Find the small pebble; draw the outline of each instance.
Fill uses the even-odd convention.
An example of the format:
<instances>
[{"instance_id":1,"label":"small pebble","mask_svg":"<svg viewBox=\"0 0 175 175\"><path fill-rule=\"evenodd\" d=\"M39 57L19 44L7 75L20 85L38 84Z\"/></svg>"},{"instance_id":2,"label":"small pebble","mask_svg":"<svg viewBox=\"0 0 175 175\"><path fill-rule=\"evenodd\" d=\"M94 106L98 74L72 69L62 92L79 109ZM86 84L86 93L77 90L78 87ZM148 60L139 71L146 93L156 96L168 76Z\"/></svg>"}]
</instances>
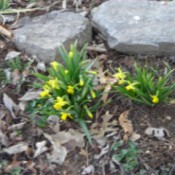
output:
<instances>
[{"instance_id":1,"label":"small pebble","mask_svg":"<svg viewBox=\"0 0 175 175\"><path fill-rule=\"evenodd\" d=\"M168 120L171 120L173 118L170 116L166 116L167 121Z\"/></svg>"}]
</instances>

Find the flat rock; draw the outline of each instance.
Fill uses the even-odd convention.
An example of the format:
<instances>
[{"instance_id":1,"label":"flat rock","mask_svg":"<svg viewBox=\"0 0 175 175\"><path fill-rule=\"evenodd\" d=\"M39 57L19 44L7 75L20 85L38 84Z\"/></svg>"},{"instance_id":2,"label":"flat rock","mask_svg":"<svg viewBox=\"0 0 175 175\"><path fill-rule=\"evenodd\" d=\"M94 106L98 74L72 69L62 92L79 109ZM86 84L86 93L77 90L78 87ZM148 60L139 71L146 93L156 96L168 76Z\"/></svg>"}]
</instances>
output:
<instances>
[{"instance_id":1,"label":"flat rock","mask_svg":"<svg viewBox=\"0 0 175 175\"><path fill-rule=\"evenodd\" d=\"M103 34L107 41L110 48L114 49L121 52L130 53L143 54L166 55L175 55L175 1L165 1L167 2L159 1L137 0L109 0L98 7L92 10L92 17L93 25Z\"/></svg>"},{"instance_id":2,"label":"flat rock","mask_svg":"<svg viewBox=\"0 0 175 175\"><path fill-rule=\"evenodd\" d=\"M59 56L58 47L64 45L68 50L70 46L75 40L78 40L78 44L80 47L87 42L91 41L91 26L89 20L78 14L68 11L52 11L52 12L39 16L32 18L27 17L23 18L20 22L20 26L14 32L14 42L16 46L19 50L24 50L28 54L33 56L35 55L40 61L49 62L55 60L59 60Z\"/></svg>"}]
</instances>

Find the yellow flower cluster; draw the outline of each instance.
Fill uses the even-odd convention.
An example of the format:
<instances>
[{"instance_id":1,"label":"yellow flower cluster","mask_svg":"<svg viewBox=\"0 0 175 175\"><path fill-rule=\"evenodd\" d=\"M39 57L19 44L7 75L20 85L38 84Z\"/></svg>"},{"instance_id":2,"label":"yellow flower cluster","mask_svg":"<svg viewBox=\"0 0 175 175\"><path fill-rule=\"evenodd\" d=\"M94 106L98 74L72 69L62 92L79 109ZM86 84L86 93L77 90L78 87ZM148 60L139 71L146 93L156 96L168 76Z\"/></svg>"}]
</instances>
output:
<instances>
[{"instance_id":1,"label":"yellow flower cluster","mask_svg":"<svg viewBox=\"0 0 175 175\"><path fill-rule=\"evenodd\" d=\"M58 69L59 65L59 63L55 61L54 61L50 63L52 67L55 71Z\"/></svg>"},{"instance_id":2,"label":"yellow flower cluster","mask_svg":"<svg viewBox=\"0 0 175 175\"><path fill-rule=\"evenodd\" d=\"M69 56L70 59L72 59L74 55L75 54L71 51L70 51L68 56Z\"/></svg>"},{"instance_id":3,"label":"yellow flower cluster","mask_svg":"<svg viewBox=\"0 0 175 175\"><path fill-rule=\"evenodd\" d=\"M125 83L126 82L125 77L126 79L126 72L124 72L120 69L122 68L117 68L117 70L118 72L113 75L118 81L118 85L119 83L120 85Z\"/></svg>"},{"instance_id":4,"label":"yellow flower cluster","mask_svg":"<svg viewBox=\"0 0 175 175\"><path fill-rule=\"evenodd\" d=\"M72 86L68 86L67 89L67 93L72 94L74 94L74 87Z\"/></svg>"},{"instance_id":5,"label":"yellow flower cluster","mask_svg":"<svg viewBox=\"0 0 175 175\"><path fill-rule=\"evenodd\" d=\"M156 104L159 103L159 99L157 95L151 95L152 101L152 103Z\"/></svg>"},{"instance_id":6,"label":"yellow flower cluster","mask_svg":"<svg viewBox=\"0 0 175 175\"><path fill-rule=\"evenodd\" d=\"M139 84L136 82L132 83L130 82L126 82L129 84L124 88L129 91L129 90L136 91L136 89L135 85Z\"/></svg>"},{"instance_id":7,"label":"yellow flower cluster","mask_svg":"<svg viewBox=\"0 0 175 175\"><path fill-rule=\"evenodd\" d=\"M67 120L68 117L72 119L73 118L70 113L61 112L61 117L59 117L63 120Z\"/></svg>"},{"instance_id":8,"label":"yellow flower cluster","mask_svg":"<svg viewBox=\"0 0 175 175\"><path fill-rule=\"evenodd\" d=\"M43 98L50 96L51 89L59 89L59 83L58 79L52 79L50 80L45 82L45 84L43 86L43 90L40 94L40 97Z\"/></svg>"},{"instance_id":9,"label":"yellow flower cluster","mask_svg":"<svg viewBox=\"0 0 175 175\"><path fill-rule=\"evenodd\" d=\"M63 109L61 108L67 104L69 103L67 101L63 101L65 100L61 97L57 97L57 99L56 99L54 104L53 107L55 110Z\"/></svg>"}]
</instances>

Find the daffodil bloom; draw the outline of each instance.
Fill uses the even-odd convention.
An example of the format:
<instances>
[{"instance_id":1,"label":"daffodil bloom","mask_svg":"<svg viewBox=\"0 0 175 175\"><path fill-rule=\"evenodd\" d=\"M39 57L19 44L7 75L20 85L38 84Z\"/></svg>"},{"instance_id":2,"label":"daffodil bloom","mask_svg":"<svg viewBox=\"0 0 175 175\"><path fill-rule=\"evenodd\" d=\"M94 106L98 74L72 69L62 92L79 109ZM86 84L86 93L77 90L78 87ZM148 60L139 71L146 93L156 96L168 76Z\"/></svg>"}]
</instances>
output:
<instances>
[{"instance_id":1,"label":"daffodil bloom","mask_svg":"<svg viewBox=\"0 0 175 175\"><path fill-rule=\"evenodd\" d=\"M42 91L40 94L41 99L42 98L46 98L44 97L50 96L50 93L49 95L50 91L46 89L47 90Z\"/></svg>"},{"instance_id":2,"label":"daffodil bloom","mask_svg":"<svg viewBox=\"0 0 175 175\"><path fill-rule=\"evenodd\" d=\"M55 61L54 61L50 63L54 70L57 70L58 68L59 63Z\"/></svg>"},{"instance_id":3,"label":"daffodil bloom","mask_svg":"<svg viewBox=\"0 0 175 175\"><path fill-rule=\"evenodd\" d=\"M69 118L73 118L70 113L61 112L61 117L59 117L63 120L67 120L68 116Z\"/></svg>"},{"instance_id":4,"label":"daffodil bloom","mask_svg":"<svg viewBox=\"0 0 175 175\"><path fill-rule=\"evenodd\" d=\"M74 87L72 86L68 86L67 89L67 93L72 94L74 93Z\"/></svg>"},{"instance_id":5,"label":"daffodil bloom","mask_svg":"<svg viewBox=\"0 0 175 175\"><path fill-rule=\"evenodd\" d=\"M74 55L75 54L71 51L70 51L68 56L69 56L70 59L72 59Z\"/></svg>"},{"instance_id":6,"label":"daffodil bloom","mask_svg":"<svg viewBox=\"0 0 175 175\"><path fill-rule=\"evenodd\" d=\"M80 87L81 86L84 86L84 81L81 79L79 82Z\"/></svg>"},{"instance_id":7,"label":"daffodil bloom","mask_svg":"<svg viewBox=\"0 0 175 175\"><path fill-rule=\"evenodd\" d=\"M159 76L158 81L161 81L162 79L162 77L160 77Z\"/></svg>"},{"instance_id":8,"label":"daffodil bloom","mask_svg":"<svg viewBox=\"0 0 175 175\"><path fill-rule=\"evenodd\" d=\"M53 79L48 81L48 86L49 84L51 88L55 89L59 89L58 80L57 79Z\"/></svg>"},{"instance_id":9,"label":"daffodil bloom","mask_svg":"<svg viewBox=\"0 0 175 175\"><path fill-rule=\"evenodd\" d=\"M86 110L87 114L90 118L93 118L93 116L91 112L90 111L87 106L84 106L85 110Z\"/></svg>"},{"instance_id":10,"label":"daffodil bloom","mask_svg":"<svg viewBox=\"0 0 175 175\"><path fill-rule=\"evenodd\" d=\"M130 90L131 90L135 91L136 89L135 85L139 84L136 82L134 83L128 82L128 85L124 88L129 91Z\"/></svg>"},{"instance_id":11,"label":"daffodil bloom","mask_svg":"<svg viewBox=\"0 0 175 175\"><path fill-rule=\"evenodd\" d=\"M95 71L88 71L87 73L96 75L98 73Z\"/></svg>"},{"instance_id":12,"label":"daffodil bloom","mask_svg":"<svg viewBox=\"0 0 175 175\"><path fill-rule=\"evenodd\" d=\"M151 95L152 101L152 103L157 104L155 103L159 103L159 99L157 95Z\"/></svg>"},{"instance_id":13,"label":"daffodil bloom","mask_svg":"<svg viewBox=\"0 0 175 175\"><path fill-rule=\"evenodd\" d=\"M126 80L122 79L121 78L118 82L119 85L121 85L127 82Z\"/></svg>"},{"instance_id":14,"label":"daffodil bloom","mask_svg":"<svg viewBox=\"0 0 175 175\"><path fill-rule=\"evenodd\" d=\"M90 90L91 95L93 99L96 98L96 95L94 91L92 90Z\"/></svg>"},{"instance_id":15,"label":"daffodil bloom","mask_svg":"<svg viewBox=\"0 0 175 175\"><path fill-rule=\"evenodd\" d=\"M119 79L124 80L126 77L126 73L121 70L121 68L118 68L117 70L118 72L113 75L116 79Z\"/></svg>"},{"instance_id":16,"label":"daffodil bloom","mask_svg":"<svg viewBox=\"0 0 175 175\"><path fill-rule=\"evenodd\" d=\"M67 74L70 72L67 70L64 71L66 75Z\"/></svg>"},{"instance_id":17,"label":"daffodil bloom","mask_svg":"<svg viewBox=\"0 0 175 175\"><path fill-rule=\"evenodd\" d=\"M46 90L50 91L51 89L50 85L49 85L47 81L43 86L43 89Z\"/></svg>"},{"instance_id":18,"label":"daffodil bloom","mask_svg":"<svg viewBox=\"0 0 175 175\"><path fill-rule=\"evenodd\" d=\"M84 86L84 82L81 75L80 74L79 80L80 78L79 83L79 85L82 86Z\"/></svg>"},{"instance_id":19,"label":"daffodil bloom","mask_svg":"<svg viewBox=\"0 0 175 175\"><path fill-rule=\"evenodd\" d=\"M66 105L67 104L69 103L67 101L63 101L65 100L61 97L57 97L57 99L56 99L54 104L53 107L53 108L57 110L62 109L62 107Z\"/></svg>"}]
</instances>

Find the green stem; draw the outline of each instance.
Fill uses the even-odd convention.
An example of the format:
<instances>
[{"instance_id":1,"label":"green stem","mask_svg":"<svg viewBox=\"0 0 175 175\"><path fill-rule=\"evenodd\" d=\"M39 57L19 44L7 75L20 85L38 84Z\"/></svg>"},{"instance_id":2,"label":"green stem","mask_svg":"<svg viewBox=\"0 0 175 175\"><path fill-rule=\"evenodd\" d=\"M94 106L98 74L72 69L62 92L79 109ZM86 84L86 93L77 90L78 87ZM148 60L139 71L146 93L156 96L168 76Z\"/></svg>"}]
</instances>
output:
<instances>
[{"instance_id":1,"label":"green stem","mask_svg":"<svg viewBox=\"0 0 175 175\"><path fill-rule=\"evenodd\" d=\"M86 136L91 146L93 145L92 141L91 136L88 129L86 124L84 120L82 119L78 119L78 122Z\"/></svg>"}]
</instances>

